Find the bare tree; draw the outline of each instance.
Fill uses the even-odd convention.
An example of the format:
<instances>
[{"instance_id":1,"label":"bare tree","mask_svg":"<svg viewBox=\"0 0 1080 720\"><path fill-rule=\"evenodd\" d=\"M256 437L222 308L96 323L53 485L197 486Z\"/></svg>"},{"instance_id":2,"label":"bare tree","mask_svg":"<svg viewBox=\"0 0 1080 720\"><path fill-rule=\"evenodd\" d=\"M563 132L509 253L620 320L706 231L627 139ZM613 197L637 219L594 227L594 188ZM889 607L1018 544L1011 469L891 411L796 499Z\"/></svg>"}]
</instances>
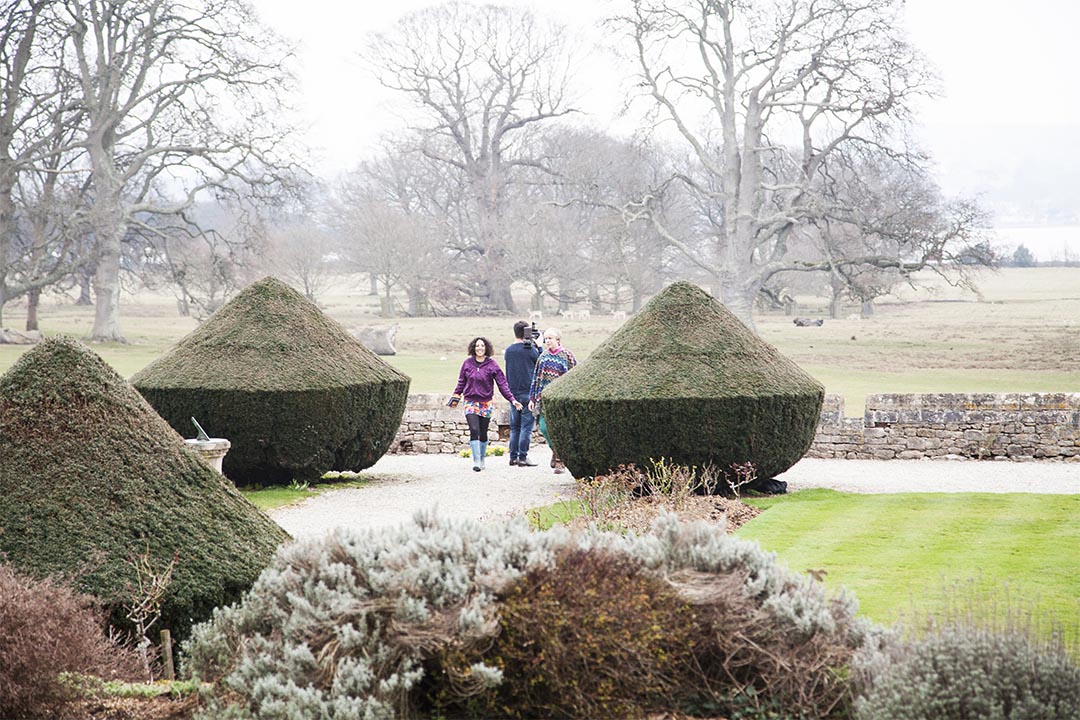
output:
<instances>
[{"instance_id":1,"label":"bare tree","mask_svg":"<svg viewBox=\"0 0 1080 720\"><path fill-rule=\"evenodd\" d=\"M262 225L250 213L230 205L198 203L179 215L157 215L146 219L141 225L152 227L138 255L144 261L139 273L140 282L149 286L161 284L172 288L177 297L179 314L203 320L218 309L233 294L256 277L256 267L264 254Z\"/></svg>"},{"instance_id":2,"label":"bare tree","mask_svg":"<svg viewBox=\"0 0 1080 720\"><path fill-rule=\"evenodd\" d=\"M425 156L460 176L460 197L454 208L457 212L442 221L457 223L458 271L463 275L461 285L496 311L514 311L510 288L514 273L506 250L504 218L510 188L524 176L549 171L543 157L536 152L530 136L550 121L574 111L565 96L569 58L563 29L519 9L451 3L409 14L389 33L377 35L366 56L382 85L405 94L421 112L422 120L410 128L409 142Z\"/></svg>"},{"instance_id":3,"label":"bare tree","mask_svg":"<svg viewBox=\"0 0 1080 720\"><path fill-rule=\"evenodd\" d=\"M119 318L121 250L132 226L148 215L180 213L207 191L228 195L240 184L257 190L277 187L289 163L280 153L288 129L279 122L284 104L281 99L290 84L284 65L287 52L241 0L63 0L58 12L67 29L72 72L78 83L85 117L80 143L87 153L93 199L88 216L96 238L95 317L90 339L97 341L123 341Z\"/></svg>"},{"instance_id":4,"label":"bare tree","mask_svg":"<svg viewBox=\"0 0 1080 720\"><path fill-rule=\"evenodd\" d=\"M72 248L77 223L69 218L75 210L70 201L71 183L63 177L73 160L70 153L71 128L80 115L71 102L71 88L58 73L62 57L51 23L50 3L40 0L7 0L0 5L3 24L0 28L0 319L6 302L29 294L32 302L27 329L36 329L36 300L41 289L57 282L72 270L76 261Z\"/></svg>"},{"instance_id":5,"label":"bare tree","mask_svg":"<svg viewBox=\"0 0 1080 720\"><path fill-rule=\"evenodd\" d=\"M924 61L902 36L897 0L634 0L630 13L618 20L630 37L642 85L693 152L695 163L672 176L712 208L707 218L713 247L706 254L666 227L648 208L649 198L638 209L668 241L716 279L725 305L751 326L751 304L770 275L792 267L787 246L798 228L819 220L830 202L820 192L829 159L851 146L871 146L910 162L918 158L896 141L896 130L908 117L912 99L933 91L933 79ZM693 121L702 113L710 120L702 127ZM884 264L897 264L897 257L888 257Z\"/></svg>"},{"instance_id":6,"label":"bare tree","mask_svg":"<svg viewBox=\"0 0 1080 720\"><path fill-rule=\"evenodd\" d=\"M276 225L267 232L267 248L266 267L274 274L302 291L307 298L313 302L334 283L334 259L340 248L339 240L326 229L307 219Z\"/></svg>"},{"instance_id":7,"label":"bare tree","mask_svg":"<svg viewBox=\"0 0 1080 720\"><path fill-rule=\"evenodd\" d=\"M913 273L926 268L938 272L950 283L974 289L973 269L995 265L997 261L984 239L984 230L990 223L976 202L946 199L923 167L872 147L834 153L822 178L821 197L829 202L809 233L818 249L816 261L800 263L800 269L828 271L833 295L832 316L840 315L839 302L845 295L860 302L863 315L872 314L874 299L887 293L902 280L914 284Z\"/></svg>"}]
</instances>

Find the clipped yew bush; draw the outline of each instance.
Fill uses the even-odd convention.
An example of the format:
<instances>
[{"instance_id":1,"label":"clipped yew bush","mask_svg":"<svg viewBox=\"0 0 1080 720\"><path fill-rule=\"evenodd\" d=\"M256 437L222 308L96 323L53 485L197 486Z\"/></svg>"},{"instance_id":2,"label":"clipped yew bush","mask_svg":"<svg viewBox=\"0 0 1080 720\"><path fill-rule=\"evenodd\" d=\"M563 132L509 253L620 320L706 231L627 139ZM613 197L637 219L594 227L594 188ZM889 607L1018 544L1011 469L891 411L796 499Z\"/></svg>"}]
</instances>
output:
<instances>
[{"instance_id":1,"label":"clipped yew bush","mask_svg":"<svg viewBox=\"0 0 1080 720\"><path fill-rule=\"evenodd\" d=\"M720 303L692 283L677 282L664 289L575 369L557 380L543 394L552 445L575 476L594 476L626 464L648 467L661 457L681 466L712 466L721 471L751 463L760 479L770 478L794 465L810 447L819 419L824 392L823 386L750 330Z\"/></svg>"},{"instance_id":2,"label":"clipped yew bush","mask_svg":"<svg viewBox=\"0 0 1080 720\"><path fill-rule=\"evenodd\" d=\"M409 526L359 533L339 529L325 537L286 545L241 603L215 611L213 620L196 628L186 648L190 671L214 687L207 697L206 718L331 717L627 717L691 707L718 709L737 707L748 713L782 703L789 717L842 717L847 661L868 636L868 627L855 619L855 605L847 596L830 597L812 578L791 574L754 543L738 540L705 523L680 524L672 514L659 518L651 534L638 537L596 532L572 535L564 529L532 533L525 519L503 523L455 522L422 513ZM738 596L741 624L709 608ZM723 655L735 642L748 648L731 667ZM815 663L785 663L786 654L816 657ZM805 693L790 692L794 685L806 685Z\"/></svg>"},{"instance_id":3,"label":"clipped yew bush","mask_svg":"<svg viewBox=\"0 0 1080 720\"><path fill-rule=\"evenodd\" d=\"M328 471L358 471L371 466L387 451L399 427L407 397L409 378L381 360L297 291L270 276L247 287L168 352L135 375L131 381L163 418L182 435L194 436L193 417L213 436L226 438L233 444L223 463L224 474L238 484L279 484L316 478Z\"/></svg>"},{"instance_id":4,"label":"clipped yew bush","mask_svg":"<svg viewBox=\"0 0 1080 720\"><path fill-rule=\"evenodd\" d=\"M103 615L91 597L77 592L53 578L35 580L17 572L9 566L0 562L0 717L9 719L55 717L63 706L78 695L77 685L64 679L63 674L92 674L98 678L130 680L138 677L140 665L135 653L124 648L106 635Z\"/></svg>"},{"instance_id":5,"label":"clipped yew bush","mask_svg":"<svg viewBox=\"0 0 1080 720\"><path fill-rule=\"evenodd\" d=\"M0 379L0 553L14 566L33 577L62 576L112 609L114 624L126 625L123 605L138 577L129 560L146 556L152 568L164 569L178 553L178 560L163 603L161 625L182 638L193 622L205 619L216 606L232 602L248 589L287 535L190 449L133 388L98 356L73 338L49 338L22 356Z\"/></svg>"}]
</instances>

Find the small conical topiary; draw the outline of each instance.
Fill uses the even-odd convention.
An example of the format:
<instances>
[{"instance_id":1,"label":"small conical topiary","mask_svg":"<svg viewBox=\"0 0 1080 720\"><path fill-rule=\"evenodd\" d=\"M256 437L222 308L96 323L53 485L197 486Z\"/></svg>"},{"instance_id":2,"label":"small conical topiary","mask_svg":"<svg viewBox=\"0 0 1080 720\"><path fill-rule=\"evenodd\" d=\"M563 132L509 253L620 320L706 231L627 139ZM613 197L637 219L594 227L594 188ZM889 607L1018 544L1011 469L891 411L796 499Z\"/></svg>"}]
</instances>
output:
<instances>
[{"instance_id":1,"label":"small conical topiary","mask_svg":"<svg viewBox=\"0 0 1080 720\"><path fill-rule=\"evenodd\" d=\"M719 302L691 283L677 282L666 288L591 354L587 361L554 382L544 393L544 410L554 448L576 477L596 475L626 463L648 468L653 460L665 459L689 466L710 467L731 473L733 465L752 463L759 479L770 478L794 465L810 447L817 426L824 393L822 385L752 332Z\"/></svg>"},{"instance_id":2,"label":"small conical topiary","mask_svg":"<svg viewBox=\"0 0 1080 720\"><path fill-rule=\"evenodd\" d=\"M231 440L232 446L223 463L224 474L238 484L284 484L294 479L311 480L330 470L361 470L371 466L387 451L399 427L407 398L409 378L380 359L297 291L270 276L247 287L166 354L135 375L131 381L164 419L182 434L193 434L193 416L211 435Z\"/></svg>"},{"instance_id":3,"label":"small conical topiary","mask_svg":"<svg viewBox=\"0 0 1080 720\"><path fill-rule=\"evenodd\" d=\"M147 557L152 571L161 573L176 556L174 574L163 601L161 626L183 638L192 623L207 619L214 608L237 600L252 584L287 534L248 501L232 485L189 448L129 384L94 353L73 338L47 339L24 355L0 380L0 556L33 576L63 575L113 609L113 622L126 625L123 606L138 578L129 560Z\"/></svg>"}]
</instances>

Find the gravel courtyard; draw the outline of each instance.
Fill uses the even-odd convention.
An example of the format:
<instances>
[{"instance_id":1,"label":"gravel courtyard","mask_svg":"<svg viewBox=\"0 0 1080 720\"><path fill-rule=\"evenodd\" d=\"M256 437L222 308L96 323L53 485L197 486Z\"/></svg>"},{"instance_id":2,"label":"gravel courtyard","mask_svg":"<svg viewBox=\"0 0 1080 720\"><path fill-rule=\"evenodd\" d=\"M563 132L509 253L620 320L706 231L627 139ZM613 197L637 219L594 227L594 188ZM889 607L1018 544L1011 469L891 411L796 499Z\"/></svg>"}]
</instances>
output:
<instances>
[{"instance_id":1,"label":"gravel courtyard","mask_svg":"<svg viewBox=\"0 0 1080 720\"><path fill-rule=\"evenodd\" d=\"M368 472L383 477L367 487L326 492L304 502L272 511L269 515L295 537L319 535L339 526L361 529L391 526L407 521L418 510L433 508L446 517L479 519L513 515L533 507L573 498L576 487L570 474L555 475L548 465L551 453L543 446L532 449L531 457L539 466L532 468L509 467L507 456L488 458L485 472L472 472L471 460L454 455L386 455ZM895 460L888 461L804 459L778 478L787 481L789 492L813 487L860 493L936 492L967 492L1080 494L1080 463Z\"/></svg>"}]
</instances>

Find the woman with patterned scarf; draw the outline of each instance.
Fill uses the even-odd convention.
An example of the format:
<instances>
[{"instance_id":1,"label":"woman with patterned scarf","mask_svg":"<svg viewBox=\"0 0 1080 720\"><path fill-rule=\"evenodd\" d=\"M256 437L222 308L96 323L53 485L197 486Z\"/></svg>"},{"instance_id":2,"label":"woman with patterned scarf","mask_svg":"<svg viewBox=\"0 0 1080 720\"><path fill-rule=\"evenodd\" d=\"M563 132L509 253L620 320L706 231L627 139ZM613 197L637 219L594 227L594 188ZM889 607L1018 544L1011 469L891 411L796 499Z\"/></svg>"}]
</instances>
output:
<instances>
[{"instance_id":1,"label":"woman with patterned scarf","mask_svg":"<svg viewBox=\"0 0 1080 720\"><path fill-rule=\"evenodd\" d=\"M548 328L543 334L546 351L537 359L530 395L529 409L539 418L539 428L550 448L551 444L543 412L542 397L543 389L554 380L575 367L577 363L573 353L561 345L561 332L555 328ZM565 467L552 449L551 466L556 474L565 472Z\"/></svg>"}]
</instances>

